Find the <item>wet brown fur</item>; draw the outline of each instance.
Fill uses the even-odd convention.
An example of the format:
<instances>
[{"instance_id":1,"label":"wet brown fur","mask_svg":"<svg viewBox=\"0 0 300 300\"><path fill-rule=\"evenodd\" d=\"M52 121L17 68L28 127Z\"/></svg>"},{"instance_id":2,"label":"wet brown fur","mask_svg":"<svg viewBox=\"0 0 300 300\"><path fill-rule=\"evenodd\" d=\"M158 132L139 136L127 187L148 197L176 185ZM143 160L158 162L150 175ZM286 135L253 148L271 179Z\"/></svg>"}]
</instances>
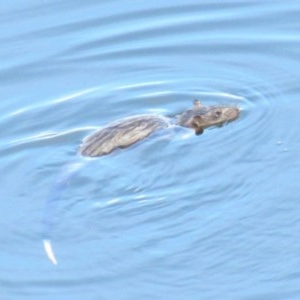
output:
<instances>
[{"instance_id":1,"label":"wet brown fur","mask_svg":"<svg viewBox=\"0 0 300 300\"><path fill-rule=\"evenodd\" d=\"M95 157L111 153L114 150L118 148L125 148L145 138L152 133L160 129L166 128L171 125L170 120L166 117L154 115L140 115L122 119L118 121L111 123L88 136L84 139L82 145L80 146L79 153L84 156ZM180 115L176 119L176 125L177 125L194 129L196 134L201 134L205 128L212 126L219 126L227 122L235 120L239 115L239 109L235 107L213 106L203 107L199 100L194 100L194 107Z\"/></svg>"},{"instance_id":2,"label":"wet brown fur","mask_svg":"<svg viewBox=\"0 0 300 300\"><path fill-rule=\"evenodd\" d=\"M155 131L159 129L167 128L171 124L167 118L153 115L141 115L123 119L109 124L105 127L98 130L85 138L80 148L80 153L85 156L95 157L108 154L117 148L124 148L129 146L146 137Z\"/></svg>"}]
</instances>

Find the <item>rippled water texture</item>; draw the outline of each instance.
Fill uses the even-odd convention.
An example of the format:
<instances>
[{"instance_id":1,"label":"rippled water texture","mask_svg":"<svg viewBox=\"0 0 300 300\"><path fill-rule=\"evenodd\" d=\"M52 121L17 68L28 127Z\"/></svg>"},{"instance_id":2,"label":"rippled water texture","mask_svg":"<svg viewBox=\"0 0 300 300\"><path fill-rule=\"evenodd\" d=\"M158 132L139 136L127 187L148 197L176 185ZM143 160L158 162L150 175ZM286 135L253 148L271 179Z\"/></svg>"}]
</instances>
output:
<instances>
[{"instance_id":1,"label":"rippled water texture","mask_svg":"<svg viewBox=\"0 0 300 300\"><path fill-rule=\"evenodd\" d=\"M137 299L254 299L299 299L300 263L299 149L300 79L300 5L298 1L140 1L58 1L13 0L0 3L1 32L0 63L0 123L1 131L0 154L1 179L0 218L0 298L4 300L29 299L102 299L128 300ZM223 127L208 129L199 137L186 128L160 133L134 146L97 159L89 159L78 156L77 151L82 139L96 128L118 119L136 114L159 114L172 118L189 107L197 97L205 105L232 105L241 108L241 118ZM46 235L50 238L58 262L55 266L46 256L42 242ZM67 184L59 184L67 178Z\"/></svg>"}]
</instances>

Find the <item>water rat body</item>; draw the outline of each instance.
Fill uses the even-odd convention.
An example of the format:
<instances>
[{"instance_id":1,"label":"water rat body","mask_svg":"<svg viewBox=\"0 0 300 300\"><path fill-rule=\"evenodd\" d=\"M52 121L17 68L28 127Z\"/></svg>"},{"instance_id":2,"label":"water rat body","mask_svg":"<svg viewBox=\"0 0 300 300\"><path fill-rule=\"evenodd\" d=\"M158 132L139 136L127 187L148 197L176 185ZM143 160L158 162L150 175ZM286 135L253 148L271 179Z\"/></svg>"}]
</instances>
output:
<instances>
[{"instance_id":1,"label":"water rat body","mask_svg":"<svg viewBox=\"0 0 300 300\"><path fill-rule=\"evenodd\" d=\"M153 115L139 115L137 116L129 117L111 123L87 136L83 141L79 149L79 153L84 156L95 157L105 155L110 153L116 149L121 148L126 148L147 137L158 130L170 127L173 120L163 116ZM176 125L194 129L197 135L203 133L205 128L213 126L218 126L236 119L239 115L239 109L231 106L202 106L199 100L195 100L193 108L186 111L177 117L173 122Z\"/></svg>"}]
</instances>

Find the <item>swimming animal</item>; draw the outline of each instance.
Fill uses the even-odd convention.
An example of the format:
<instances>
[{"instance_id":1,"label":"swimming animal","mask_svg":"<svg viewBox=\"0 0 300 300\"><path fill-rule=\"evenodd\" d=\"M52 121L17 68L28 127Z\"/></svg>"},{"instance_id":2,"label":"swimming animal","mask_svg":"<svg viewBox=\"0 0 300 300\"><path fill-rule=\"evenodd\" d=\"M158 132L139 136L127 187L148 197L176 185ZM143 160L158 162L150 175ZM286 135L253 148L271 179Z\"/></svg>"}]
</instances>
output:
<instances>
[{"instance_id":1,"label":"swimming animal","mask_svg":"<svg viewBox=\"0 0 300 300\"><path fill-rule=\"evenodd\" d=\"M196 135L202 134L205 128L213 126L221 126L238 118L240 112L238 108L233 106L203 106L199 100L195 100L192 108L179 115L173 120L164 116L154 115L139 115L121 119L117 121L110 123L104 127L97 130L85 138L79 148L79 153L83 156L96 157L108 154L119 148L125 148L130 146L147 137L156 131L167 128L174 125L190 128L194 130ZM56 183L50 192L45 209L43 243L45 251L48 257L53 264L58 264L52 248L50 236L54 222L52 216L55 202L59 199L60 194L68 181L75 172L79 168L78 164L73 163L68 170Z\"/></svg>"},{"instance_id":2,"label":"swimming animal","mask_svg":"<svg viewBox=\"0 0 300 300\"><path fill-rule=\"evenodd\" d=\"M170 127L172 124L172 120L164 116L152 115L138 115L118 120L111 123L87 136L83 141L79 149L79 153L84 156L95 157L105 155L110 153L116 149L128 147L145 138L158 130ZM177 116L173 124L194 129L196 135L202 134L205 128L213 126L220 126L226 123L237 119L239 115L239 110L237 107L229 106L203 106L199 100L195 100L193 108Z\"/></svg>"}]
</instances>

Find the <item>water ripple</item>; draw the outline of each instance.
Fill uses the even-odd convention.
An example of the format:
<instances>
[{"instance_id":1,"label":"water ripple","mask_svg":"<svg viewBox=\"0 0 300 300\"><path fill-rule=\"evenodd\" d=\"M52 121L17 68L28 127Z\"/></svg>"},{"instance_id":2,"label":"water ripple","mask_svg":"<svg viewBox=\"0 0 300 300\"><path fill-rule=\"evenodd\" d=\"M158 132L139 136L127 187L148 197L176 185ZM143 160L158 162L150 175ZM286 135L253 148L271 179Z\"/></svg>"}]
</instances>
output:
<instances>
[{"instance_id":1,"label":"water ripple","mask_svg":"<svg viewBox=\"0 0 300 300\"><path fill-rule=\"evenodd\" d=\"M0 155L2 175L1 182L1 265L0 278L2 298L61 299L79 297L109 299L155 299L167 294L170 298L195 299L195 294L203 299L273 297L280 286L280 296L297 298L293 292L299 278L291 266L299 264L298 232L299 154L300 140L297 133L299 126L299 4L295 1L256 2L252 1L211 1L204 3L197 1L163 3L141 2L119 5L117 1L97 2L89 0L81 2L12 3L1 10L2 29L1 34L1 114L0 118L1 136ZM189 129L173 127L168 131L154 136L132 147L98 159L84 159L75 154L83 137L98 127L127 116L152 113L164 115L171 118L191 107L193 99L200 99L204 105L233 105L242 109L239 119L221 128L210 128L198 137ZM61 190L61 194L49 214L54 225L51 234L52 244L59 263L54 267L47 259L42 247L42 233L46 198L56 182L78 164L82 166ZM249 285L249 280L257 287L255 297Z\"/></svg>"}]
</instances>

